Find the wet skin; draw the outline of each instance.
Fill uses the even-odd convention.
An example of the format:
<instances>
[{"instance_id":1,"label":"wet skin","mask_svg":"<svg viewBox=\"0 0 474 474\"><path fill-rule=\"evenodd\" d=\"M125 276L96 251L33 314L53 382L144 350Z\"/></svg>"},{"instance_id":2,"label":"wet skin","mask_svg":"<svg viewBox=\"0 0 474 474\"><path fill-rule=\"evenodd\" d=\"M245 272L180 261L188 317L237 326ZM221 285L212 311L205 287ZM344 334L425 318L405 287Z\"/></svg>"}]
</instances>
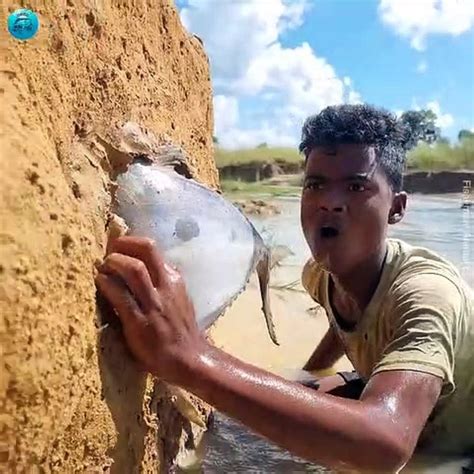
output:
<instances>
[{"instance_id":1,"label":"wet skin","mask_svg":"<svg viewBox=\"0 0 474 474\"><path fill-rule=\"evenodd\" d=\"M419 436L440 394L442 380L434 376L410 371L381 372L370 379L359 400L346 399L293 383L243 362L210 345L197 328L193 310L180 275L162 260L161 255L149 239L122 237L109 243L107 257L99 268L95 284L115 308L120 319L129 349L142 368L167 381L185 388L223 412L290 451L313 462L331 467L381 471L396 471L410 459ZM353 314L353 305L359 310L372 292L383 258L383 245L365 247L362 231L357 228L356 210L369 212L380 220L367 222L365 215L358 215L379 237L384 235L383 215L389 221L400 209L397 204L375 210L376 202L385 202L378 192L356 201L343 198L341 175L347 168L326 164L325 171L313 160L319 156L314 155L309 158L307 170L325 172L337 184L323 200L307 194L303 198L302 219L306 237L315 257L326 261L334 281L334 304L345 318L357 320L357 314ZM322 206L330 213L341 213L342 239L349 243L347 229L353 229L357 238L352 249L344 249L344 243L320 244L316 231ZM351 154L369 172L371 150L358 152L352 147ZM349 277L359 271L372 280L371 285L363 283L359 273L355 282ZM343 253L344 259L337 257L334 248ZM371 251L364 260L363 249ZM327 391L334 387L327 384Z\"/></svg>"}]
</instances>

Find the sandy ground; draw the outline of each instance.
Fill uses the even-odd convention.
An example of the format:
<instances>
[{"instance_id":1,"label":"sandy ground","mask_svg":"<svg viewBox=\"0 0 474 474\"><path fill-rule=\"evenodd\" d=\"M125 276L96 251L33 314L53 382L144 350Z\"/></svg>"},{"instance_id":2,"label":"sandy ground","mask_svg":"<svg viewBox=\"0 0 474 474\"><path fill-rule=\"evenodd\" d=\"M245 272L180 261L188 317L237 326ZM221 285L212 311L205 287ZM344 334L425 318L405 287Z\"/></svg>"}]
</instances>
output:
<instances>
[{"instance_id":1,"label":"sandy ground","mask_svg":"<svg viewBox=\"0 0 474 474\"><path fill-rule=\"evenodd\" d=\"M284 374L292 369L300 369L309 357L325 333L328 327L326 315L321 308L315 313L309 314L308 309L317 305L305 292L285 290L271 290L271 300L276 331L281 346L275 346L269 337L261 309L261 301L256 282L252 279L246 291L242 293L226 314L217 321L210 331L211 337L215 344L229 353L247 362L276 373ZM335 365L334 370L348 370L352 367L347 359L343 358Z\"/></svg>"}]
</instances>

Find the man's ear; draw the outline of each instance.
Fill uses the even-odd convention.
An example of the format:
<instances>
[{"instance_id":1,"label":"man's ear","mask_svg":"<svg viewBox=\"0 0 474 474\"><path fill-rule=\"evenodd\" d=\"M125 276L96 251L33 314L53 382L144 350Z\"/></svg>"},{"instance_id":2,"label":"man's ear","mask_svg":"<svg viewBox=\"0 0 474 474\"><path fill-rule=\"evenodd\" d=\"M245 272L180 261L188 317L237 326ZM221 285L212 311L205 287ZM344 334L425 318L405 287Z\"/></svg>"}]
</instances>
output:
<instances>
[{"instance_id":1,"label":"man's ear","mask_svg":"<svg viewBox=\"0 0 474 474\"><path fill-rule=\"evenodd\" d=\"M406 210L407 196L406 192L398 192L400 193L395 193L393 199L392 206L389 213L388 220L388 224L395 224L399 222L403 219Z\"/></svg>"}]
</instances>

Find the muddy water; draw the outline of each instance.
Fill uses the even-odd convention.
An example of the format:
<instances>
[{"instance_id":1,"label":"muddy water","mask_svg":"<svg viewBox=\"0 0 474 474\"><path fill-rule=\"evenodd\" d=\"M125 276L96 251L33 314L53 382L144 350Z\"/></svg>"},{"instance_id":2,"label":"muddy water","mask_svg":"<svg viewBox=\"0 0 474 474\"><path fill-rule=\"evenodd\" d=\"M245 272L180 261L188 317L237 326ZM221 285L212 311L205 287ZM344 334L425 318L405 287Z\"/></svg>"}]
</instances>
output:
<instances>
[{"instance_id":1,"label":"muddy water","mask_svg":"<svg viewBox=\"0 0 474 474\"><path fill-rule=\"evenodd\" d=\"M413 245L423 246L432 249L455 264L460 270L464 277L474 287L474 208L461 209L461 195L437 196L409 195L407 214L400 223L389 227L389 236L401 239ZM299 198L293 198L278 201L282 211L281 214L264 219L260 218L251 219L262 234L273 243L288 246L294 254L285 260L285 268L277 275L277 279L292 277L298 278L302 265L308 257L309 253L299 225Z\"/></svg>"},{"instance_id":2,"label":"muddy water","mask_svg":"<svg viewBox=\"0 0 474 474\"><path fill-rule=\"evenodd\" d=\"M409 198L409 210L403 222L390 228L390 236L402 239L415 245L425 246L437 252L457 265L466 280L474 287L474 209L466 210L460 208L460 196L414 196ZM217 412L214 425L204 441L205 454L199 471L207 473L271 473L326 472L330 471L297 458L271 444L252 433L242 425L222 415ZM285 260L285 265L277 270L274 280L282 284L289 283L299 278L302 265L309 255L299 225L299 198L288 198L278 202L283 213L267 218L257 218L253 219L256 226L272 244L288 246L294 253ZM403 473L462 473L462 468L470 464L468 459L452 459L416 456Z\"/></svg>"}]
</instances>

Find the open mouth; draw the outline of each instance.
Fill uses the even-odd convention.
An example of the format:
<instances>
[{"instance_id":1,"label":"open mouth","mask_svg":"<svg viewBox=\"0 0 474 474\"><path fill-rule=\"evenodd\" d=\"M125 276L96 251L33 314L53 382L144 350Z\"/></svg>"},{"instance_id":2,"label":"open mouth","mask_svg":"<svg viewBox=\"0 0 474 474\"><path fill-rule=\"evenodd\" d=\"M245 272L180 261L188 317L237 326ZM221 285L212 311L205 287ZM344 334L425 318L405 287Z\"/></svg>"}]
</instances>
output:
<instances>
[{"instance_id":1,"label":"open mouth","mask_svg":"<svg viewBox=\"0 0 474 474\"><path fill-rule=\"evenodd\" d=\"M327 239L328 238L334 238L338 236L340 231L336 228L331 226L324 226L320 228L320 234L321 238Z\"/></svg>"}]
</instances>

